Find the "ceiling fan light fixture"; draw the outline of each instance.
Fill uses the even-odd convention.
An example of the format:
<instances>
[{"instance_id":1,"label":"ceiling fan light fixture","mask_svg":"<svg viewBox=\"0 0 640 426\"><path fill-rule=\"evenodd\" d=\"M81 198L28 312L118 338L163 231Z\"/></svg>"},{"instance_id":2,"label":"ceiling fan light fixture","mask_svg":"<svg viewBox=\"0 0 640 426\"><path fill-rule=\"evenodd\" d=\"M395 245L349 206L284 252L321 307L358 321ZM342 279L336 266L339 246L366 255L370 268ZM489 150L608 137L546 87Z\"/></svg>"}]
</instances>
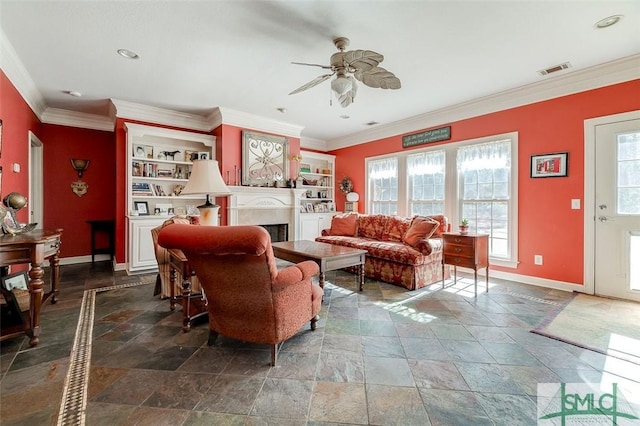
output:
<instances>
[{"instance_id":1,"label":"ceiling fan light fixture","mask_svg":"<svg viewBox=\"0 0 640 426\"><path fill-rule=\"evenodd\" d=\"M331 82L331 89L335 92L337 96L341 96L345 94L352 89L352 83L350 79L344 76L339 76Z\"/></svg>"}]
</instances>

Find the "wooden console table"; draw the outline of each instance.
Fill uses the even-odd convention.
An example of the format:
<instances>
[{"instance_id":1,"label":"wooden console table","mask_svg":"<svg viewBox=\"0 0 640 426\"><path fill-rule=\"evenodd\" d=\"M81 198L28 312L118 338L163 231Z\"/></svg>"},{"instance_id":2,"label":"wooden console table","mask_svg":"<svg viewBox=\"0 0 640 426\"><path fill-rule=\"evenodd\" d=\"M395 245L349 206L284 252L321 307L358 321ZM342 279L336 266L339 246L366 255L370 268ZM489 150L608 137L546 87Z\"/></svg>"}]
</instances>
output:
<instances>
[{"instance_id":1,"label":"wooden console table","mask_svg":"<svg viewBox=\"0 0 640 426\"><path fill-rule=\"evenodd\" d=\"M2 328L0 340L16 336L24 332L30 337L29 345L34 346L39 343L40 327L40 315L42 303L52 296L51 304L56 303L59 291L58 287L59 281L59 253L62 229L53 231L49 230L35 230L24 234L0 236L0 268L18 264L30 264L29 277L30 306L28 323ZM44 274L43 265L45 259L49 259L49 263L51 270L51 287L49 292L44 293L43 286L43 279Z\"/></svg>"},{"instance_id":2,"label":"wooden console table","mask_svg":"<svg viewBox=\"0 0 640 426\"><path fill-rule=\"evenodd\" d=\"M176 298L174 291L176 283L178 279L178 272L182 281L182 289L183 327L185 333L189 331L193 320L200 317L208 314L208 310L204 303L197 303L194 297L204 297L203 293L191 294L191 277L195 274L189 265L188 260L182 251L178 249L167 249L170 256L171 273L170 276L171 290L170 301L172 310L173 310Z\"/></svg>"},{"instance_id":3,"label":"wooden console table","mask_svg":"<svg viewBox=\"0 0 640 426\"><path fill-rule=\"evenodd\" d=\"M445 264L449 264L454 265L454 285L457 280L457 266L472 268L474 272L474 293L477 298L477 269L486 268L486 275L485 279L486 291L488 293L489 269L488 240L489 234L463 234L452 232L443 234L443 256L442 265L443 277L442 284L444 289Z\"/></svg>"}]
</instances>

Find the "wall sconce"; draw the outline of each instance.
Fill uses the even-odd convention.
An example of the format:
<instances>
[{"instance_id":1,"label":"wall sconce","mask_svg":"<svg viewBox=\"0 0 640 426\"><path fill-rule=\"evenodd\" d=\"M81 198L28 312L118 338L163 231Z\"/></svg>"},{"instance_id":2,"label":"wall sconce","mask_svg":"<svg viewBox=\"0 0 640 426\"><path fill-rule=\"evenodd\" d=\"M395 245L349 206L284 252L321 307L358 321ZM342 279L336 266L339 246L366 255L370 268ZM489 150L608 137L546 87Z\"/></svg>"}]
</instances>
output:
<instances>
[{"instance_id":1,"label":"wall sconce","mask_svg":"<svg viewBox=\"0 0 640 426\"><path fill-rule=\"evenodd\" d=\"M71 159L71 163L73 168L78 174L79 179L76 181L71 183L71 187L73 192L80 197L86 194L88 190L88 184L81 180L83 173L87 170L90 160L78 159Z\"/></svg>"},{"instance_id":2,"label":"wall sconce","mask_svg":"<svg viewBox=\"0 0 640 426\"><path fill-rule=\"evenodd\" d=\"M77 171L79 179L83 176L83 172L87 170L90 160L78 159L71 159L72 167Z\"/></svg>"}]
</instances>

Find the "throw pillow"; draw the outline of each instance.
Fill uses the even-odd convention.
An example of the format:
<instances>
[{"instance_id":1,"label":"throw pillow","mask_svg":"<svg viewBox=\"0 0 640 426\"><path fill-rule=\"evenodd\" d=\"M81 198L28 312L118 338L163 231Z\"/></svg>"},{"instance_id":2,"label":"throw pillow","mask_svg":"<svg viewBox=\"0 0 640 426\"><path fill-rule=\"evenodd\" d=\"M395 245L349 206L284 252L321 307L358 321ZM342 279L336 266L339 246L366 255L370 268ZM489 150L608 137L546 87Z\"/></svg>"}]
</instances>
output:
<instances>
[{"instance_id":1,"label":"throw pillow","mask_svg":"<svg viewBox=\"0 0 640 426\"><path fill-rule=\"evenodd\" d=\"M358 215L350 213L348 214L340 214L333 216L331 224L330 235L335 236L355 236L357 228L357 219Z\"/></svg>"},{"instance_id":2,"label":"throw pillow","mask_svg":"<svg viewBox=\"0 0 640 426\"><path fill-rule=\"evenodd\" d=\"M440 224L439 222L426 217L415 217L412 222L411 225L403 237L403 242L414 247L422 240L430 238L436 231Z\"/></svg>"}]
</instances>

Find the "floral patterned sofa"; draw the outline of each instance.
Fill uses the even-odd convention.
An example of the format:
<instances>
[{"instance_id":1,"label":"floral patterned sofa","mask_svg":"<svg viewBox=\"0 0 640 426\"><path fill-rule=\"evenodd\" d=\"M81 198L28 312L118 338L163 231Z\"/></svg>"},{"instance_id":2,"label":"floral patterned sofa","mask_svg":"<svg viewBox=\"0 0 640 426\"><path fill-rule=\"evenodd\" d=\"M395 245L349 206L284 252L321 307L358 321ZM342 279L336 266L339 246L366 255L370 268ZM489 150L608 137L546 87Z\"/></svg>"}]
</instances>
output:
<instances>
[{"instance_id":1,"label":"floral patterned sofa","mask_svg":"<svg viewBox=\"0 0 640 426\"><path fill-rule=\"evenodd\" d=\"M442 233L451 230L447 217L442 215L405 217L375 214L371 215L354 213L334 216L330 229L325 229L315 241L367 250L364 268L365 276L412 290L418 289L442 280ZM445 269L445 278L449 278L449 268Z\"/></svg>"}]
</instances>

